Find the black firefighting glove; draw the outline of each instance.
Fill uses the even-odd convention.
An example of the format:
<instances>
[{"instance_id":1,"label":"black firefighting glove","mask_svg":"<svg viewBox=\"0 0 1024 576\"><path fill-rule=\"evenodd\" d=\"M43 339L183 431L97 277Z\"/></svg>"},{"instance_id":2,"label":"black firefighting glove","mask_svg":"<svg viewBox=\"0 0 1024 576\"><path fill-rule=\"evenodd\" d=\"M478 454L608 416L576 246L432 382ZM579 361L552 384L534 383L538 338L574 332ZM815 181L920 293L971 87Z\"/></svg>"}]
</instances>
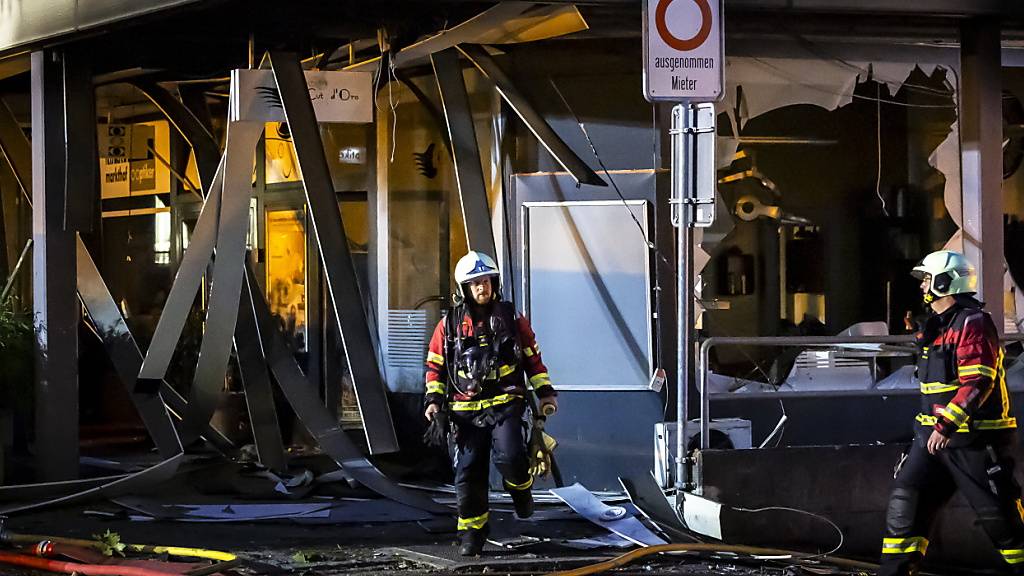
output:
<instances>
[{"instance_id":1,"label":"black firefighting glove","mask_svg":"<svg viewBox=\"0 0 1024 576\"><path fill-rule=\"evenodd\" d=\"M449 421L447 412L443 410L439 410L433 414L433 417L427 429L422 438L424 444L433 447L440 447L447 446L447 438Z\"/></svg>"}]
</instances>

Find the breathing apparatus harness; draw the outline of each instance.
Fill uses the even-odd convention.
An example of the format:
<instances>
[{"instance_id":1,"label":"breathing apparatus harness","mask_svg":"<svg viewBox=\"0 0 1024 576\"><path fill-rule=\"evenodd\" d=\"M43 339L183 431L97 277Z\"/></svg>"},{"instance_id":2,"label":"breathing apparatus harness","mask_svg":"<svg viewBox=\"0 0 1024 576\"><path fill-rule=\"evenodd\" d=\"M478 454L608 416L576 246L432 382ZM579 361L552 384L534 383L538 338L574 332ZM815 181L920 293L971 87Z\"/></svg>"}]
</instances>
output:
<instances>
[{"instance_id":1,"label":"breathing apparatus harness","mask_svg":"<svg viewBox=\"0 0 1024 576\"><path fill-rule=\"evenodd\" d=\"M493 301L488 321L484 329L474 329L472 336L465 333L463 320L467 314L473 319L473 311L463 299L445 313L445 361L450 368L447 372L448 384L455 393L471 398L481 393L488 378L501 379L497 375L499 368L503 363L519 369L522 352L517 338L514 311L510 303L499 300ZM499 419L493 408L484 408L474 417L473 424L482 427L494 425Z\"/></svg>"},{"instance_id":2,"label":"breathing apparatus harness","mask_svg":"<svg viewBox=\"0 0 1024 576\"><path fill-rule=\"evenodd\" d=\"M486 330L475 331L472 337L464 333L463 320L467 314L473 316L465 295L456 293L454 297L454 305L444 310L442 319L445 327L444 357L447 388L441 404L423 438L428 445L439 446L446 442L449 419L449 398L452 391L467 397L473 397L480 393L488 376L496 373L503 357L518 370L522 352L517 339L514 311L511 304L496 298L491 304L492 308ZM473 424L480 427L494 426L500 419L492 406L478 411L472 420Z\"/></svg>"}]
</instances>

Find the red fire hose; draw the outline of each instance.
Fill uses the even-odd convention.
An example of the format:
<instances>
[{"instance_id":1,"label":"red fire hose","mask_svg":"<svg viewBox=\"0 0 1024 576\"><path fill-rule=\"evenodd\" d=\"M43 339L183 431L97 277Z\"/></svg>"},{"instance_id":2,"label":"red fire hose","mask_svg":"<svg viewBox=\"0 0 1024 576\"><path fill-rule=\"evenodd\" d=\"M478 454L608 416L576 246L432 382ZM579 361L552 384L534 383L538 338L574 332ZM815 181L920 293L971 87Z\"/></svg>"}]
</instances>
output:
<instances>
[{"instance_id":1,"label":"red fire hose","mask_svg":"<svg viewBox=\"0 0 1024 576\"><path fill-rule=\"evenodd\" d=\"M168 576L168 572L130 566L86 564L60 561L12 553L0 552L0 563L15 565L46 571L71 574L75 573L87 576Z\"/></svg>"}]
</instances>

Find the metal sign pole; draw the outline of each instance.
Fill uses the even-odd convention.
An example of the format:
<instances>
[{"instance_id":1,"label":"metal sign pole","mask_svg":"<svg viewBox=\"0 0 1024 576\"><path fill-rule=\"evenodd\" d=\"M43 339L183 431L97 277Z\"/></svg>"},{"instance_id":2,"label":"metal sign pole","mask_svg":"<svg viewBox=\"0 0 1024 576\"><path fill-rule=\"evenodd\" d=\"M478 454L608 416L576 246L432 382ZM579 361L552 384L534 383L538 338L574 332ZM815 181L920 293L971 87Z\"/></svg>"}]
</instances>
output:
<instances>
[{"instance_id":1,"label":"metal sign pole","mask_svg":"<svg viewBox=\"0 0 1024 576\"><path fill-rule=\"evenodd\" d=\"M677 228L677 261L676 265L677 297L677 372L676 376L677 390L677 418L675 468L675 484L678 491L685 490L688 486L688 468L686 460L686 439L688 404L688 394L687 379L688 365L689 319L685 303L688 299L687 290L688 264L690 260L688 252L692 247L687 206L683 203L685 185L684 178L685 153L684 126L687 106L681 104L673 107L671 118L671 204L672 222Z\"/></svg>"},{"instance_id":2,"label":"metal sign pole","mask_svg":"<svg viewBox=\"0 0 1024 576\"><path fill-rule=\"evenodd\" d=\"M713 103L679 104L672 111L671 141L672 163L671 194L672 224L678 228L677 238L677 423L675 474L677 491L692 488L688 465L687 446L688 393L694 355L693 336L694 315L693 280L693 253L694 249L693 226L707 227L714 221L715 185L715 116ZM707 398L701 397L701 448L707 448L709 425L706 408Z\"/></svg>"},{"instance_id":3,"label":"metal sign pole","mask_svg":"<svg viewBox=\"0 0 1024 576\"><path fill-rule=\"evenodd\" d=\"M692 2L679 2L670 13L669 6L674 0L644 0L643 31L644 69L643 81L645 98L650 102L663 101L683 102L673 107L671 128L672 168L672 185L671 204L673 225L679 228L677 246L677 421L675 484L680 491L690 487L685 451L688 408L688 383L692 372L694 311L693 304L693 226L710 226L714 219L715 169L715 113L712 101L720 100L724 93L724 0L699 0ZM701 398L701 446L705 449L708 439L707 398ZM692 31L693 23L698 23L696 34ZM687 63L699 63L700 67L692 67Z\"/></svg>"},{"instance_id":4,"label":"metal sign pole","mask_svg":"<svg viewBox=\"0 0 1024 576\"><path fill-rule=\"evenodd\" d=\"M679 207L682 220L677 231L678 244L677 249L677 385L677 442L676 467L677 489L682 490L689 488L687 446L688 402L690 365L692 360L692 295L689 288L693 284L692 279L693 230L691 225L690 206L682 203Z\"/></svg>"}]
</instances>

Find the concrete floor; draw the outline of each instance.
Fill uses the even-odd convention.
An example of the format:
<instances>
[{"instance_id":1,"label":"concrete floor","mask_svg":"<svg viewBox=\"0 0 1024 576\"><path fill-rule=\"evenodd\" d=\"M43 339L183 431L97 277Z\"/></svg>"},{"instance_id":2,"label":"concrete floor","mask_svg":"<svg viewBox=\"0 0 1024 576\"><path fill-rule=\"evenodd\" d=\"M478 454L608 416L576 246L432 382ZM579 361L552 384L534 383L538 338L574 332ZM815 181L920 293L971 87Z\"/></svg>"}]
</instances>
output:
<instances>
[{"instance_id":1,"label":"concrete floor","mask_svg":"<svg viewBox=\"0 0 1024 576\"><path fill-rule=\"evenodd\" d=\"M235 553L243 560L241 567L225 573L241 576L276 575L322 576L348 574L452 575L457 574L544 574L594 563L623 553L618 549L574 550L554 542L607 535L606 531L577 516L561 504L540 504L533 520L519 521L508 510L508 504L492 504L491 538L498 541L526 534L551 541L512 552L489 546L480 558L466 559L457 556L453 518L444 516L422 521L367 522L308 525L286 520L223 523L162 520L139 521L128 518L128 509L109 501L93 501L85 504L17 514L5 520L5 528L11 532L88 539L110 530L129 543L214 549ZM356 505L396 506L387 500L361 501L374 495L340 481L316 486L306 493L283 496L273 490L274 484L247 465L221 460L191 462L171 482L149 489L145 496L158 503L186 505L202 503L226 506L262 502L286 503L342 501ZM858 572L830 571L808 572L783 560L749 560L687 556L651 556L628 565L612 573L660 575L664 574L754 576L797 576L801 574L849 574ZM20 570L0 564L0 575L35 576L48 573ZM297 461L298 465L317 474L324 473L318 460ZM375 519L379 516L363 514L364 518Z\"/></svg>"},{"instance_id":2,"label":"concrete floor","mask_svg":"<svg viewBox=\"0 0 1024 576\"><path fill-rule=\"evenodd\" d=\"M296 575L309 576L390 574L443 576L449 574L542 574L592 563L622 553L615 550L573 550L549 543L509 553L490 546L480 558L462 559L457 556L453 532L436 533L437 526L429 524L431 532L416 522L404 522L306 526L289 522L239 523L187 523L168 521L138 522L122 518L108 519L89 515L85 511L117 509L109 503L86 505L15 516L6 520L6 528L14 532L89 539L108 530L118 533L124 542L207 548L229 551L243 558L242 566L230 573L241 575ZM808 573L782 563L653 557L630 564L614 574L649 574L794 576ZM600 535L603 530L583 520L518 521L511 514L494 514L493 538L511 537L522 532L553 538L575 538ZM17 570L0 564L0 573L21 576L41 576L47 572ZM395 549L418 551L422 556L411 560L408 554L397 555ZM445 557L455 559L461 565L446 565Z\"/></svg>"}]
</instances>

